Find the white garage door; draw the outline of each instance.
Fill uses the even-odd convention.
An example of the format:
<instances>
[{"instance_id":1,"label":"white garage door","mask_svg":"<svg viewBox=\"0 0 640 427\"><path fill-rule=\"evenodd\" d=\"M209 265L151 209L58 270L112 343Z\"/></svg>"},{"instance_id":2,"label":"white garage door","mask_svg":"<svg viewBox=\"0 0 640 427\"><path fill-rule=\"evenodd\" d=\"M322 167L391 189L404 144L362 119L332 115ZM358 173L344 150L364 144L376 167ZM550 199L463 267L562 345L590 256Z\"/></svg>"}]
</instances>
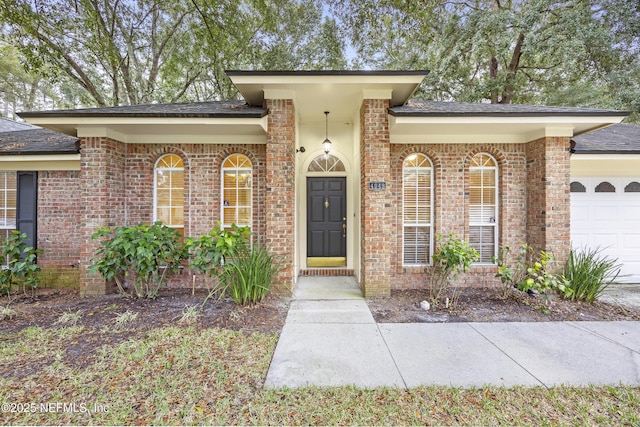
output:
<instances>
[{"instance_id":1,"label":"white garage door","mask_svg":"<svg viewBox=\"0 0 640 427\"><path fill-rule=\"evenodd\" d=\"M573 248L588 247L593 248L600 246L605 254L617 258L619 263L623 264L621 274L625 276L620 278L619 282L640 283L640 178L572 178L571 187L571 236Z\"/></svg>"}]
</instances>

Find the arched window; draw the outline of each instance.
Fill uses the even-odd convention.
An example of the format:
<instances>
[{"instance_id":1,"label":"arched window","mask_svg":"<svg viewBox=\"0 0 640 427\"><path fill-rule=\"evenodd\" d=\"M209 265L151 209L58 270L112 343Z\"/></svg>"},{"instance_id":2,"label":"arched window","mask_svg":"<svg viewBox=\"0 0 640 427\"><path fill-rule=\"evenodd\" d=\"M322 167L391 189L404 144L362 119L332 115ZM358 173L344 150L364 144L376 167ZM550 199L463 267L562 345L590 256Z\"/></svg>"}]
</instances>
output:
<instances>
[{"instance_id":1,"label":"arched window","mask_svg":"<svg viewBox=\"0 0 640 427\"><path fill-rule=\"evenodd\" d=\"M229 228L233 224L240 226L247 226L251 227L252 213L252 165L250 160L246 156L239 154L234 154L225 159L222 166L222 224L223 228Z\"/></svg>"},{"instance_id":2,"label":"arched window","mask_svg":"<svg viewBox=\"0 0 640 427\"><path fill-rule=\"evenodd\" d=\"M183 161L178 155L172 154L162 156L156 163L154 174L154 221L161 221L164 225L177 229L184 237L184 168Z\"/></svg>"},{"instance_id":3,"label":"arched window","mask_svg":"<svg viewBox=\"0 0 640 427\"><path fill-rule=\"evenodd\" d=\"M433 235L432 229L433 207L433 167L428 157L423 154L417 153L408 156L403 163L402 187L403 191L402 198L403 207L402 212L403 234L403 265L418 266L429 264L431 259Z\"/></svg>"},{"instance_id":4,"label":"arched window","mask_svg":"<svg viewBox=\"0 0 640 427\"><path fill-rule=\"evenodd\" d=\"M498 230L498 172L497 163L493 157L485 153L479 153L472 158L470 166L469 203L469 241L472 247L480 253L479 263L492 263L492 257L497 256Z\"/></svg>"},{"instance_id":5,"label":"arched window","mask_svg":"<svg viewBox=\"0 0 640 427\"><path fill-rule=\"evenodd\" d=\"M344 172L345 168L344 165L340 159L332 155L326 154L322 154L313 159L308 168L308 172Z\"/></svg>"}]
</instances>

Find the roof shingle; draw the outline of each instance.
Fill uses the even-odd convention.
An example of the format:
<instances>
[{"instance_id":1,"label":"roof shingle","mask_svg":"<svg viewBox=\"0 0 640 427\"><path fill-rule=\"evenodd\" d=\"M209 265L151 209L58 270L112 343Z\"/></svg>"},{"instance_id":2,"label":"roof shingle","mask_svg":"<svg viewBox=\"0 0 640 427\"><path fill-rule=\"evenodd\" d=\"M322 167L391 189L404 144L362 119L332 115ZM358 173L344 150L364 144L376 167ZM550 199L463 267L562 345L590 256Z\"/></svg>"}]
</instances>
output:
<instances>
[{"instance_id":1,"label":"roof shingle","mask_svg":"<svg viewBox=\"0 0 640 427\"><path fill-rule=\"evenodd\" d=\"M461 102L445 102L418 100L410 100L404 105L390 108L389 113L394 116L415 116L419 117L446 116L510 116L515 117L561 115L568 116L593 116L628 115L628 112L603 109L593 109L569 107L538 106L518 104L465 103Z\"/></svg>"},{"instance_id":2,"label":"roof shingle","mask_svg":"<svg viewBox=\"0 0 640 427\"><path fill-rule=\"evenodd\" d=\"M622 124L617 124L579 135L572 138L572 151L578 154L640 154L640 125L634 124Z\"/></svg>"}]
</instances>

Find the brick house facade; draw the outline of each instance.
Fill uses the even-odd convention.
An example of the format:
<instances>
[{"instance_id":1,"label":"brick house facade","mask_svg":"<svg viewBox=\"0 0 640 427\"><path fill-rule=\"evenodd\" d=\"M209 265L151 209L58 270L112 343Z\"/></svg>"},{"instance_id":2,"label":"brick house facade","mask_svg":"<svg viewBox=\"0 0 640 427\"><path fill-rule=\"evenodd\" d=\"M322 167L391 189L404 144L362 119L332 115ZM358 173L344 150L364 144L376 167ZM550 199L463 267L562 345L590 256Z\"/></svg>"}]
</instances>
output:
<instances>
[{"instance_id":1,"label":"brick house facade","mask_svg":"<svg viewBox=\"0 0 640 427\"><path fill-rule=\"evenodd\" d=\"M185 235L198 237L232 214L246 222L282 261L282 269L276 281L276 292L290 295L300 275L355 275L366 297L385 295L392 289L425 286L424 266L428 265L437 234L456 234L483 249L485 258L459 279L460 284L483 286L496 284L496 267L488 259L501 246L517 247L523 242L552 252L561 263L569 250L569 146L572 135L620 121L626 114L618 111L535 106L447 103L410 100L411 95L427 73L422 71L384 71L252 72L232 71L227 73L246 101L119 107L22 113L22 117L33 123L80 139L75 161L66 158L68 169L48 170L55 158L38 166L38 245L46 252L38 261L50 281L76 280L82 295L109 293L111 286L88 271L97 243L90 238L98 227L152 222L161 215L158 162L169 154L180 162L180 206L168 209L178 216ZM185 269L169 286L189 286L206 280ZM3 157L3 170L24 170ZM246 161L242 167L225 166L231 157ZM324 152L321 141L327 137L333 142L329 153Z\"/></svg>"}]
</instances>

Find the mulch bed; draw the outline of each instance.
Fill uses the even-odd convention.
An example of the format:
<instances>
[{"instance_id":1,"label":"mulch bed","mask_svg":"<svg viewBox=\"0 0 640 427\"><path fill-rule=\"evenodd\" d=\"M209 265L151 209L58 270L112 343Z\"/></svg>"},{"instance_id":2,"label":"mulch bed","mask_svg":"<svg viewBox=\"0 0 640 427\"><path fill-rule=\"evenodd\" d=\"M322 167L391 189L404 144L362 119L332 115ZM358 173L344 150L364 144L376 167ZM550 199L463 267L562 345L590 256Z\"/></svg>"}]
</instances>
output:
<instances>
[{"instance_id":1,"label":"mulch bed","mask_svg":"<svg viewBox=\"0 0 640 427\"><path fill-rule=\"evenodd\" d=\"M514 289L469 287L460 289L459 302L453 307L445 308L444 304L432 305L428 312L420 308L420 302L429 299L428 289L396 290L391 292L391 296L369 300L368 304L377 323L455 322L529 322L552 321L594 321L617 320L640 320L640 310L599 301L593 303L565 300L553 294L547 297L538 294L532 295Z\"/></svg>"}]
</instances>

